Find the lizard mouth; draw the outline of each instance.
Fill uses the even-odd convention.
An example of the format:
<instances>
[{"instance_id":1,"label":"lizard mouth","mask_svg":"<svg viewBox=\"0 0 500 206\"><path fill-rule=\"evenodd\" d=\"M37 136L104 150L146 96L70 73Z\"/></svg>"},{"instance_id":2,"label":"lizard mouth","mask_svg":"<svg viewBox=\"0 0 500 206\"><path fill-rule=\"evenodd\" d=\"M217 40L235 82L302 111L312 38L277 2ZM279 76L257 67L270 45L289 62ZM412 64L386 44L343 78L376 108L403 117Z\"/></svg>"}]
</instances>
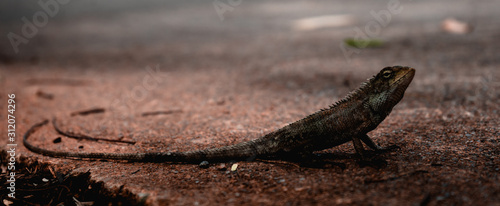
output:
<instances>
[{"instance_id":1,"label":"lizard mouth","mask_svg":"<svg viewBox=\"0 0 500 206\"><path fill-rule=\"evenodd\" d=\"M399 76L391 85L391 86L395 84L400 84L401 80L402 81L405 83L401 85L403 85L408 86L410 82L411 82L415 74L415 70L414 68L406 67L404 73L400 75Z\"/></svg>"},{"instance_id":2,"label":"lizard mouth","mask_svg":"<svg viewBox=\"0 0 500 206\"><path fill-rule=\"evenodd\" d=\"M391 91L392 95L389 98L389 102L393 104L392 107L396 104L403 98L405 90L406 90L411 82L415 74L415 69L408 67L404 67L403 70L400 75L399 74L397 78L391 85Z\"/></svg>"}]
</instances>

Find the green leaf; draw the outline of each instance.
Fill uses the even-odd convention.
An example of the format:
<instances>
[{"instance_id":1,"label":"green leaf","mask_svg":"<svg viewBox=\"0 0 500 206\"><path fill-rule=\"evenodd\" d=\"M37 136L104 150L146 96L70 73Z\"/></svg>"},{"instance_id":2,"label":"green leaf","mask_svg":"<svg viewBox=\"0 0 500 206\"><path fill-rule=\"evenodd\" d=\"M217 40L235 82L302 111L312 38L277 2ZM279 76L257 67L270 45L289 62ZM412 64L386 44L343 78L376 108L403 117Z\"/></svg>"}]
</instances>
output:
<instances>
[{"instance_id":1,"label":"green leaf","mask_svg":"<svg viewBox=\"0 0 500 206\"><path fill-rule=\"evenodd\" d=\"M344 40L344 43L348 45L349 46L356 48L370 48L379 47L383 45L383 43L381 40L373 39L361 39L357 40L352 38L348 38Z\"/></svg>"}]
</instances>

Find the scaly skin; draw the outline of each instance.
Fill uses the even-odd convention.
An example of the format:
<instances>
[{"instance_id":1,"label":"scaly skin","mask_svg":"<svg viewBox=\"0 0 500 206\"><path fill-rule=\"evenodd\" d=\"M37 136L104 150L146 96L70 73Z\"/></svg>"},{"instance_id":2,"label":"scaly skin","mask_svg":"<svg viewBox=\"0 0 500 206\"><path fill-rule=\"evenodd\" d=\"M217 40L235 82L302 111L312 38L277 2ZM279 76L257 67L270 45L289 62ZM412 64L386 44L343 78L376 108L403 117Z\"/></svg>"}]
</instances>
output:
<instances>
[{"instance_id":1,"label":"scaly skin","mask_svg":"<svg viewBox=\"0 0 500 206\"><path fill-rule=\"evenodd\" d=\"M48 121L36 124L25 133L23 141L25 146L30 150L43 155L56 157L126 160L148 162L177 162L198 163L202 161L216 162L234 160L249 160L274 156L281 157L310 154L314 152L343 144L352 140L355 150L364 158L362 141L373 150L380 150L384 149L376 144L367 136L368 132L376 128L389 114L394 106L402 99L405 91L414 77L415 69L407 67L396 66L385 68L366 82L359 88L340 101L326 109L321 110L302 119L254 140L233 145L217 148L184 152L142 153L84 153L51 151L31 145L27 140L30 134L34 132L38 127L45 125Z\"/></svg>"}]
</instances>

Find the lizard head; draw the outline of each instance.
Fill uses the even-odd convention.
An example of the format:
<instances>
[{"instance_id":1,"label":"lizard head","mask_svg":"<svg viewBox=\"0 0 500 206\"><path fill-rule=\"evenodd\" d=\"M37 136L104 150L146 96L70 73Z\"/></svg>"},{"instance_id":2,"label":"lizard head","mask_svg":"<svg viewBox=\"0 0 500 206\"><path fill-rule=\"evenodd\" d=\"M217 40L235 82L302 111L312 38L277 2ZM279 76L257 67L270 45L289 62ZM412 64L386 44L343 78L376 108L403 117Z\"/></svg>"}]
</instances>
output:
<instances>
[{"instance_id":1,"label":"lizard head","mask_svg":"<svg viewBox=\"0 0 500 206\"><path fill-rule=\"evenodd\" d=\"M405 91L411 82L415 74L415 69L408 67L396 66L391 67L386 67L380 71L377 75L372 78L369 84L372 89L369 94L368 105L372 110L378 113L384 113L388 115L392 109L403 97Z\"/></svg>"}]
</instances>

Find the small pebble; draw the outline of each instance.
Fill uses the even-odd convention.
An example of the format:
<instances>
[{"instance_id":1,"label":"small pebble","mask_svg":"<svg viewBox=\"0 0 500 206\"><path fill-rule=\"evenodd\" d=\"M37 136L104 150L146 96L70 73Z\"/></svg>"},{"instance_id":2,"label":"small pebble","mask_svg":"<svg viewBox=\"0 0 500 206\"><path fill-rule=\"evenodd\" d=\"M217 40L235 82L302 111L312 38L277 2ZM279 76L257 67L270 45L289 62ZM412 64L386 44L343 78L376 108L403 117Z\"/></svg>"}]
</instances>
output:
<instances>
[{"instance_id":1,"label":"small pebble","mask_svg":"<svg viewBox=\"0 0 500 206\"><path fill-rule=\"evenodd\" d=\"M53 143L60 143L62 141L61 137L57 137L57 138L53 140Z\"/></svg>"},{"instance_id":2,"label":"small pebble","mask_svg":"<svg viewBox=\"0 0 500 206\"><path fill-rule=\"evenodd\" d=\"M200 168L204 168L205 169L209 167L209 162L207 161L202 161L199 165Z\"/></svg>"},{"instance_id":3,"label":"small pebble","mask_svg":"<svg viewBox=\"0 0 500 206\"><path fill-rule=\"evenodd\" d=\"M225 163L223 163L217 166L219 167L217 169L220 171L226 171L227 169Z\"/></svg>"},{"instance_id":4,"label":"small pebble","mask_svg":"<svg viewBox=\"0 0 500 206\"><path fill-rule=\"evenodd\" d=\"M231 171L233 172L237 170L238 166L238 164L233 164L231 167Z\"/></svg>"}]
</instances>

